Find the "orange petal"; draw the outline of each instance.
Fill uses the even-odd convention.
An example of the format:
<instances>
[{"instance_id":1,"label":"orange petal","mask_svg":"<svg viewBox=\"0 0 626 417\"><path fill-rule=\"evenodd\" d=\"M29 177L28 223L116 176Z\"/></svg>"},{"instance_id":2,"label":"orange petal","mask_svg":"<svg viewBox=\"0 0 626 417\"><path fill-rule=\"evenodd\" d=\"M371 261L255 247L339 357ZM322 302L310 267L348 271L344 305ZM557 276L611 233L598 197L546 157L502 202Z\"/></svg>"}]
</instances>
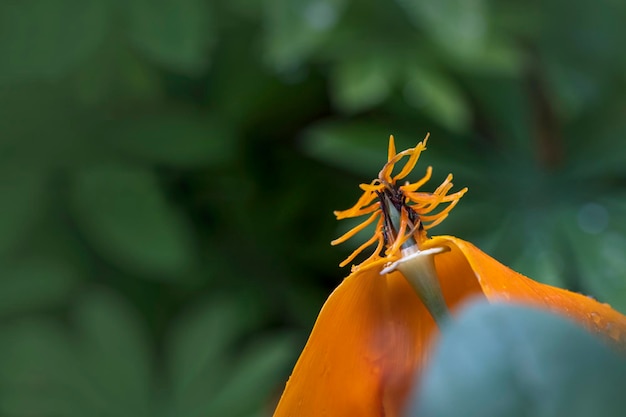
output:
<instances>
[{"instance_id":1,"label":"orange petal","mask_svg":"<svg viewBox=\"0 0 626 417\"><path fill-rule=\"evenodd\" d=\"M607 304L599 302L587 296L537 282L514 271L503 265L468 242L451 236L436 236L426 242L426 247L448 246L452 251L435 256L435 261L444 294L456 285L467 285L472 281L478 282L482 291L488 300L512 302L543 308L566 317L581 324L593 333L626 345L626 317L612 308Z\"/></svg>"},{"instance_id":2,"label":"orange petal","mask_svg":"<svg viewBox=\"0 0 626 417\"><path fill-rule=\"evenodd\" d=\"M370 417L394 417L399 416L412 383L413 376L426 360L430 337L435 329L433 320L402 275L397 272L382 276L379 267L354 272L339 285L324 304L305 347L296 364L273 417L345 417L349 416Z\"/></svg>"},{"instance_id":3,"label":"orange petal","mask_svg":"<svg viewBox=\"0 0 626 417\"><path fill-rule=\"evenodd\" d=\"M273 417L343 417L348 416L371 417L395 417L400 416L415 375L419 374L427 360L436 331L432 318L402 275L396 272L381 277L379 267L356 271L343 281L324 304L307 343L293 371ZM596 334L626 345L626 317L608 306L583 295L536 282L508 268L467 242L451 236L439 236L425 241L425 248L447 246L451 250L435 256L435 263L445 300L453 313L464 301L474 297L484 297L492 301L500 300L543 308L574 320Z\"/></svg>"}]
</instances>

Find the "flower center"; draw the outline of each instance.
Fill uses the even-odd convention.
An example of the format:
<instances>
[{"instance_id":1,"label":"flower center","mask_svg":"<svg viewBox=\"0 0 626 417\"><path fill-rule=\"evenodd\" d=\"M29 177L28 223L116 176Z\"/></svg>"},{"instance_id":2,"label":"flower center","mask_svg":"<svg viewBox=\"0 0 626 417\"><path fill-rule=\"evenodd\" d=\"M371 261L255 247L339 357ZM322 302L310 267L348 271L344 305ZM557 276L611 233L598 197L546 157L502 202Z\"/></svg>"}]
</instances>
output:
<instances>
[{"instance_id":1,"label":"flower center","mask_svg":"<svg viewBox=\"0 0 626 417\"><path fill-rule=\"evenodd\" d=\"M407 204L407 199L404 194L399 188L393 186L389 186L380 191L376 191L379 201L383 223L383 235L385 248L389 250L401 235L399 232L402 227L403 216L406 218L404 229L409 231L404 233L409 237L401 246L402 250L419 244L414 235L416 231L420 232L424 230L419 214ZM401 214L406 213L405 217Z\"/></svg>"},{"instance_id":2,"label":"flower center","mask_svg":"<svg viewBox=\"0 0 626 417\"><path fill-rule=\"evenodd\" d=\"M407 177L415 166L421 153L426 147L427 137L413 148L396 153L393 137L390 137L388 156L388 160L379 173L378 177L368 184L360 184L363 194L352 208L335 212L337 219L353 218L368 215L367 219L330 243L334 245L344 242L369 226L374 224L374 232L369 239L360 246L339 265L344 266L350 263L366 248L376 245L372 254L358 265L353 265L352 271L399 260L405 250L419 250L427 238L426 231L442 222L467 190L466 188L454 193L449 193L453 185L451 173L433 192L421 192L421 187L431 179L432 168L428 167L424 176L416 182L401 182ZM404 158L406 161L397 174L393 173L395 168Z\"/></svg>"}]
</instances>

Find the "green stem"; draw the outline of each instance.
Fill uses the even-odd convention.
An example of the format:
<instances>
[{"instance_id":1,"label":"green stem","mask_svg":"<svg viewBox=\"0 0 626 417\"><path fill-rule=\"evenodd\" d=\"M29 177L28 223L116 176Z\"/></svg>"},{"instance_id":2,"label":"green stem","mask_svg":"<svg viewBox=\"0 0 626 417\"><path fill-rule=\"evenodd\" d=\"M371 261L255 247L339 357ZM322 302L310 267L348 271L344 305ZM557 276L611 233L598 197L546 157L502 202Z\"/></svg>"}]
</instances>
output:
<instances>
[{"instance_id":1,"label":"green stem","mask_svg":"<svg viewBox=\"0 0 626 417\"><path fill-rule=\"evenodd\" d=\"M419 251L415 245L413 249L403 250L403 255L408 256L415 255L405 262L399 262L397 268L406 278L428 310L438 326L440 328L448 322L451 317L443 296L434 263L434 254L419 254Z\"/></svg>"},{"instance_id":2,"label":"green stem","mask_svg":"<svg viewBox=\"0 0 626 417\"><path fill-rule=\"evenodd\" d=\"M404 276L413 288L439 327L443 326L451 317L444 299L434 264L434 255L442 250L432 250L420 251L419 247L413 236L402 245L402 253L403 257L396 263L396 267ZM399 210L385 198L384 200L389 222L397 235L400 228L401 220L401 214ZM409 223L408 227L413 227Z\"/></svg>"}]
</instances>

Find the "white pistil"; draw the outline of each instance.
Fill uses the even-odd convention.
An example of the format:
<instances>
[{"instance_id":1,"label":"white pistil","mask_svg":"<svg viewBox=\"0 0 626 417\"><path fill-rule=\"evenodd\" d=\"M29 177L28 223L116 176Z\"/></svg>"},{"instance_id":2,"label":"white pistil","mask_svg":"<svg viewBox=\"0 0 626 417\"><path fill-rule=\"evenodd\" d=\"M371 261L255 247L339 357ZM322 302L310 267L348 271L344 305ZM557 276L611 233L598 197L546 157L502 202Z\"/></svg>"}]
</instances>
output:
<instances>
[{"instance_id":1,"label":"white pistil","mask_svg":"<svg viewBox=\"0 0 626 417\"><path fill-rule=\"evenodd\" d=\"M434 263L434 255L450 250L446 247L439 247L423 250L419 250L416 244L410 247L402 250L402 258L386 266L380 273L385 274L398 270L408 281L433 317L438 326L441 327L449 319L450 315L442 293Z\"/></svg>"},{"instance_id":2,"label":"white pistil","mask_svg":"<svg viewBox=\"0 0 626 417\"><path fill-rule=\"evenodd\" d=\"M386 274L392 272L397 269L400 270L400 265L404 263L410 262L416 258L435 255L436 254L446 252L450 249L446 247L437 247L429 249L423 250L419 250L415 244L409 248L401 250L402 258L395 262L389 264L381 271L381 275Z\"/></svg>"}]
</instances>

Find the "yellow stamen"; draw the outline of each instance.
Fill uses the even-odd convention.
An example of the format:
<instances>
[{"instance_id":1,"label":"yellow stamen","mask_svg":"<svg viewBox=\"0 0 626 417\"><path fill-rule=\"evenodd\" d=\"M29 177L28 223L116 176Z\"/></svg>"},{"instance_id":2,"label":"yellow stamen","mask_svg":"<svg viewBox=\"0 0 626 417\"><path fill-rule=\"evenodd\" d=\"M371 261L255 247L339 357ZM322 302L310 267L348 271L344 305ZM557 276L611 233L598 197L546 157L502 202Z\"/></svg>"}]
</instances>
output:
<instances>
[{"instance_id":1,"label":"yellow stamen","mask_svg":"<svg viewBox=\"0 0 626 417\"><path fill-rule=\"evenodd\" d=\"M430 216L433 217L438 216L438 218L432 219L428 225L425 225L425 229L428 230L436 226L442 222L447 217L449 213L452 209L457 204L459 200L455 200L447 207L436 215L434 216Z\"/></svg>"},{"instance_id":2,"label":"yellow stamen","mask_svg":"<svg viewBox=\"0 0 626 417\"><path fill-rule=\"evenodd\" d=\"M340 267L346 266L349 263L355 258L365 249L371 245L378 239L381 237L378 234L378 233L373 235L370 239L357 248L350 256L341 263L340 262Z\"/></svg>"},{"instance_id":3,"label":"yellow stamen","mask_svg":"<svg viewBox=\"0 0 626 417\"><path fill-rule=\"evenodd\" d=\"M338 219L350 218L357 217L367 214L371 213L379 209L379 207L378 203L376 203L361 209L352 209L348 212L349 211L343 212L341 212L341 216L337 216L337 212L335 213Z\"/></svg>"},{"instance_id":4,"label":"yellow stamen","mask_svg":"<svg viewBox=\"0 0 626 417\"><path fill-rule=\"evenodd\" d=\"M405 233L407 226L406 211L402 211L401 216L400 226L398 231L396 240L394 241L392 246L387 249L386 254L393 254L399 252L401 245L411 236L406 236ZM403 238L407 238L404 241Z\"/></svg>"},{"instance_id":5,"label":"yellow stamen","mask_svg":"<svg viewBox=\"0 0 626 417\"><path fill-rule=\"evenodd\" d=\"M360 198L354 206L349 209L341 211L333 211L338 220L345 219L343 218L357 217L353 213L358 210L369 204L377 197L375 193L364 193Z\"/></svg>"},{"instance_id":6,"label":"yellow stamen","mask_svg":"<svg viewBox=\"0 0 626 417\"><path fill-rule=\"evenodd\" d=\"M408 155L412 155L415 151L422 144L420 143L415 148L411 148L401 152L397 154L386 163L383 167L379 173L379 177L380 181L386 184L393 184L395 180L391 176L391 175L396 163L397 163L403 158ZM421 151L421 147L419 150Z\"/></svg>"},{"instance_id":7,"label":"yellow stamen","mask_svg":"<svg viewBox=\"0 0 626 417\"><path fill-rule=\"evenodd\" d=\"M403 222L401 225L401 230L404 232L400 236L396 241L390 250L390 253L397 253L409 239L414 238L410 230L414 230L414 226L409 228L409 222Z\"/></svg>"},{"instance_id":8,"label":"yellow stamen","mask_svg":"<svg viewBox=\"0 0 626 417\"><path fill-rule=\"evenodd\" d=\"M372 254L372 255L362 262L359 266L353 267L353 270L358 269L360 265L361 266L372 266L372 264L376 261L381 259L380 256L380 252L381 254L384 244L384 240L381 233L377 235L378 239L378 243L376 248Z\"/></svg>"},{"instance_id":9,"label":"yellow stamen","mask_svg":"<svg viewBox=\"0 0 626 417\"><path fill-rule=\"evenodd\" d=\"M431 179L432 172L432 168L430 165L427 169L425 174L423 178L416 182L412 184L406 184L400 187L402 191L410 192L414 192L422 186Z\"/></svg>"},{"instance_id":10,"label":"yellow stamen","mask_svg":"<svg viewBox=\"0 0 626 417\"><path fill-rule=\"evenodd\" d=\"M384 185L379 183L375 185L373 183L371 184L360 184L359 187L360 188L365 191L376 192L374 191L379 191L383 190L385 186ZM373 181L377 183L378 180Z\"/></svg>"},{"instance_id":11,"label":"yellow stamen","mask_svg":"<svg viewBox=\"0 0 626 417\"><path fill-rule=\"evenodd\" d=\"M356 226L351 229L340 237L332 241L331 244L333 246L343 242L352 237L372 223L376 220L379 215L379 213L374 212L367 220Z\"/></svg>"},{"instance_id":12,"label":"yellow stamen","mask_svg":"<svg viewBox=\"0 0 626 417\"><path fill-rule=\"evenodd\" d=\"M390 135L389 139L388 154L388 161L392 159L395 156L396 152L394 137L393 135Z\"/></svg>"},{"instance_id":13,"label":"yellow stamen","mask_svg":"<svg viewBox=\"0 0 626 417\"><path fill-rule=\"evenodd\" d=\"M393 179L394 182L404 178L412 171L415 166L422 151L426 149L426 143L429 137L429 133L427 135L423 142L422 142L416 146L411 154L409 159L403 168Z\"/></svg>"},{"instance_id":14,"label":"yellow stamen","mask_svg":"<svg viewBox=\"0 0 626 417\"><path fill-rule=\"evenodd\" d=\"M390 136L389 141L387 162L380 171L378 177L368 184L361 184L362 195L354 206L347 210L334 212L338 219L351 218L371 214L366 220L333 241L333 245L341 243L352 237L379 219L372 237L360 246L340 265L344 266L351 262L365 249L378 241L376 249L365 261L352 269L371 267L382 263L380 261L392 262L401 258L401 249L412 239L419 246L427 239L425 231L441 223L463 195L467 188L448 195L452 187L452 174L431 193L419 191L432 177L432 167L428 167L423 177L414 183L407 182L401 186L396 183L405 178L414 168L422 152L426 149L427 136L413 148L396 153L394 136ZM391 176L395 167L404 157L409 157L396 175ZM390 221L389 207L396 211L396 220ZM381 206L380 195L384 195L386 208ZM437 210L443 204L447 204L443 209Z\"/></svg>"}]
</instances>

